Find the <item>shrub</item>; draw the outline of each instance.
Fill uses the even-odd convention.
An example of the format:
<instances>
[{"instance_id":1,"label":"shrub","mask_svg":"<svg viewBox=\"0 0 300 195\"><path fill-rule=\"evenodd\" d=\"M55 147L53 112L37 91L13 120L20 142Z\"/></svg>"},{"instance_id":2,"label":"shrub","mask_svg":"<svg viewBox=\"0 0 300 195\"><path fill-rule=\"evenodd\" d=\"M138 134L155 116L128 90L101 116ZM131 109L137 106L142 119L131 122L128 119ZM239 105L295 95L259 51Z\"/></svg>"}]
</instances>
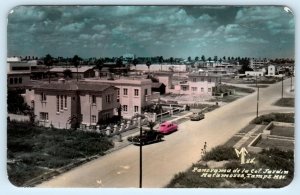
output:
<instances>
[{"instance_id":1,"label":"shrub","mask_svg":"<svg viewBox=\"0 0 300 195\"><path fill-rule=\"evenodd\" d=\"M234 159L238 159L236 154L234 148L230 147L218 146L214 148L209 152L207 153L203 156L203 160L207 161L212 160L218 161Z\"/></svg>"},{"instance_id":2,"label":"shrub","mask_svg":"<svg viewBox=\"0 0 300 195\"><path fill-rule=\"evenodd\" d=\"M251 121L250 123L257 124L261 124L265 125L270 123L272 121L285 122L290 123L294 123L294 113L270 113L272 114L262 115L260 116Z\"/></svg>"}]
</instances>

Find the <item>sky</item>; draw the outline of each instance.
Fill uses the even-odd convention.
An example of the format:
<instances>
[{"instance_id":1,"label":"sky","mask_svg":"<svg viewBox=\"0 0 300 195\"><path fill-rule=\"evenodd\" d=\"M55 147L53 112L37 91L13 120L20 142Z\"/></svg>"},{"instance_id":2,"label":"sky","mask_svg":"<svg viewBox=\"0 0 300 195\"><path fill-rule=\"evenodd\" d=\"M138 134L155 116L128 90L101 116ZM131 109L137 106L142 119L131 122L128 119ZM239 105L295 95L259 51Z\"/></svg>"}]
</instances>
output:
<instances>
[{"instance_id":1,"label":"sky","mask_svg":"<svg viewBox=\"0 0 300 195\"><path fill-rule=\"evenodd\" d=\"M17 6L9 12L7 30L8 56L35 56L42 57L49 53L53 56L71 57L76 54L83 58L96 57L119 57L126 53L132 53L139 57L161 56L165 58L174 57L188 58L205 55L207 57L222 56L269 58L294 58L295 52L295 24L293 14L280 6L244 6L240 7L232 6Z\"/></svg>"}]
</instances>

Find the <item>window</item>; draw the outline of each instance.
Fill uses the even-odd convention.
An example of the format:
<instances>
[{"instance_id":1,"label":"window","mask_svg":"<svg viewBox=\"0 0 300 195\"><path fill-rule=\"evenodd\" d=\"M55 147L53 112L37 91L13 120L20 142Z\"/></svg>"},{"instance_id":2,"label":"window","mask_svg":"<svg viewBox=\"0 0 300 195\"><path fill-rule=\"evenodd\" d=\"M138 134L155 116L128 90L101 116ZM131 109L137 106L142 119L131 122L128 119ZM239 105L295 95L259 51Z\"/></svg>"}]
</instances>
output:
<instances>
[{"instance_id":1,"label":"window","mask_svg":"<svg viewBox=\"0 0 300 195\"><path fill-rule=\"evenodd\" d=\"M10 84L13 84L13 78L10 78Z\"/></svg>"},{"instance_id":2,"label":"window","mask_svg":"<svg viewBox=\"0 0 300 195\"><path fill-rule=\"evenodd\" d=\"M92 103L95 104L96 104L96 96L94 95L92 95Z\"/></svg>"},{"instance_id":3,"label":"window","mask_svg":"<svg viewBox=\"0 0 300 195\"><path fill-rule=\"evenodd\" d=\"M18 82L18 78L14 78L14 84L17 84Z\"/></svg>"},{"instance_id":4,"label":"window","mask_svg":"<svg viewBox=\"0 0 300 195\"><path fill-rule=\"evenodd\" d=\"M201 81L204 82L204 78L202 76Z\"/></svg>"},{"instance_id":5,"label":"window","mask_svg":"<svg viewBox=\"0 0 300 195\"><path fill-rule=\"evenodd\" d=\"M67 96L65 94L65 108L67 108Z\"/></svg>"},{"instance_id":6,"label":"window","mask_svg":"<svg viewBox=\"0 0 300 195\"><path fill-rule=\"evenodd\" d=\"M195 78L192 79L194 83L195 82L198 80Z\"/></svg>"},{"instance_id":7,"label":"window","mask_svg":"<svg viewBox=\"0 0 300 195\"><path fill-rule=\"evenodd\" d=\"M92 115L92 123L96 123L96 115Z\"/></svg>"},{"instance_id":8,"label":"window","mask_svg":"<svg viewBox=\"0 0 300 195\"><path fill-rule=\"evenodd\" d=\"M40 112L40 120L48 120L48 113L44 112Z\"/></svg>"},{"instance_id":9,"label":"window","mask_svg":"<svg viewBox=\"0 0 300 195\"><path fill-rule=\"evenodd\" d=\"M123 95L128 95L128 90L129 89L125 88L123 90Z\"/></svg>"},{"instance_id":10,"label":"window","mask_svg":"<svg viewBox=\"0 0 300 195\"><path fill-rule=\"evenodd\" d=\"M123 105L123 111L126 112L128 111L128 106L127 105Z\"/></svg>"},{"instance_id":11,"label":"window","mask_svg":"<svg viewBox=\"0 0 300 195\"><path fill-rule=\"evenodd\" d=\"M197 91L197 87L192 87L192 91Z\"/></svg>"},{"instance_id":12,"label":"window","mask_svg":"<svg viewBox=\"0 0 300 195\"><path fill-rule=\"evenodd\" d=\"M139 96L139 90L138 89L134 89L134 96Z\"/></svg>"},{"instance_id":13,"label":"window","mask_svg":"<svg viewBox=\"0 0 300 195\"><path fill-rule=\"evenodd\" d=\"M146 96L147 94L148 96L148 90L146 89L144 91Z\"/></svg>"},{"instance_id":14,"label":"window","mask_svg":"<svg viewBox=\"0 0 300 195\"><path fill-rule=\"evenodd\" d=\"M46 95L45 93L41 93L41 101L46 101L47 100Z\"/></svg>"},{"instance_id":15,"label":"window","mask_svg":"<svg viewBox=\"0 0 300 195\"><path fill-rule=\"evenodd\" d=\"M61 111L59 109L59 95L56 96L57 100L57 103L56 108L57 112Z\"/></svg>"},{"instance_id":16,"label":"window","mask_svg":"<svg viewBox=\"0 0 300 195\"><path fill-rule=\"evenodd\" d=\"M117 94L119 97L120 93L120 90L118 88L117 90Z\"/></svg>"},{"instance_id":17,"label":"window","mask_svg":"<svg viewBox=\"0 0 300 195\"><path fill-rule=\"evenodd\" d=\"M110 95L106 95L106 103L110 103L111 101L111 96Z\"/></svg>"},{"instance_id":18,"label":"window","mask_svg":"<svg viewBox=\"0 0 300 195\"><path fill-rule=\"evenodd\" d=\"M208 88L208 92L211 92L211 88Z\"/></svg>"},{"instance_id":19,"label":"window","mask_svg":"<svg viewBox=\"0 0 300 195\"><path fill-rule=\"evenodd\" d=\"M209 77L208 82L211 82L211 78L210 79Z\"/></svg>"},{"instance_id":20,"label":"window","mask_svg":"<svg viewBox=\"0 0 300 195\"><path fill-rule=\"evenodd\" d=\"M202 92L204 92L204 88L202 86L201 91Z\"/></svg>"},{"instance_id":21,"label":"window","mask_svg":"<svg viewBox=\"0 0 300 195\"><path fill-rule=\"evenodd\" d=\"M63 110L64 103L63 99L63 95L61 95L60 99L61 97L61 110Z\"/></svg>"},{"instance_id":22,"label":"window","mask_svg":"<svg viewBox=\"0 0 300 195\"><path fill-rule=\"evenodd\" d=\"M187 87L185 86L182 87L183 91L187 91Z\"/></svg>"},{"instance_id":23,"label":"window","mask_svg":"<svg viewBox=\"0 0 300 195\"><path fill-rule=\"evenodd\" d=\"M21 85L22 81L22 78L19 78L19 82Z\"/></svg>"},{"instance_id":24,"label":"window","mask_svg":"<svg viewBox=\"0 0 300 195\"><path fill-rule=\"evenodd\" d=\"M138 106L134 106L134 112L139 112L139 107Z\"/></svg>"}]
</instances>

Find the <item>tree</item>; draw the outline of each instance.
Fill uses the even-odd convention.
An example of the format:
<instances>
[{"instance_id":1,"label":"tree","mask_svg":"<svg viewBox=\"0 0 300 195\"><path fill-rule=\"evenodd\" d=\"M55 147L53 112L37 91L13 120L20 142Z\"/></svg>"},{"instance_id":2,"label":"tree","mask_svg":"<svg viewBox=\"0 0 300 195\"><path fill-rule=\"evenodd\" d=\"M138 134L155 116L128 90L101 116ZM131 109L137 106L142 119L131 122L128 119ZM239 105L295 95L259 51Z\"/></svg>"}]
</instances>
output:
<instances>
[{"instance_id":1,"label":"tree","mask_svg":"<svg viewBox=\"0 0 300 195\"><path fill-rule=\"evenodd\" d=\"M218 56L214 56L214 62L217 62L218 60Z\"/></svg>"},{"instance_id":2,"label":"tree","mask_svg":"<svg viewBox=\"0 0 300 195\"><path fill-rule=\"evenodd\" d=\"M161 67L161 72L162 70L162 66L163 60L163 56L160 56L158 59L158 61Z\"/></svg>"},{"instance_id":3,"label":"tree","mask_svg":"<svg viewBox=\"0 0 300 195\"><path fill-rule=\"evenodd\" d=\"M212 58L210 57L209 56L208 61L212 61Z\"/></svg>"},{"instance_id":4,"label":"tree","mask_svg":"<svg viewBox=\"0 0 300 195\"><path fill-rule=\"evenodd\" d=\"M148 61L147 60L146 65L148 68L148 75L150 73L150 69L151 63L152 62Z\"/></svg>"},{"instance_id":5,"label":"tree","mask_svg":"<svg viewBox=\"0 0 300 195\"><path fill-rule=\"evenodd\" d=\"M156 124L156 122L150 121L148 121L148 127L150 128L151 132Z\"/></svg>"},{"instance_id":6,"label":"tree","mask_svg":"<svg viewBox=\"0 0 300 195\"><path fill-rule=\"evenodd\" d=\"M188 57L188 62L191 62L191 56Z\"/></svg>"},{"instance_id":7,"label":"tree","mask_svg":"<svg viewBox=\"0 0 300 195\"><path fill-rule=\"evenodd\" d=\"M202 55L201 58L202 61L206 61L206 59L204 55Z\"/></svg>"},{"instance_id":8,"label":"tree","mask_svg":"<svg viewBox=\"0 0 300 195\"><path fill-rule=\"evenodd\" d=\"M195 61L199 61L199 57L197 55L195 58Z\"/></svg>"},{"instance_id":9,"label":"tree","mask_svg":"<svg viewBox=\"0 0 300 195\"><path fill-rule=\"evenodd\" d=\"M249 59L245 58L246 59L243 58L240 62L240 63L242 66L240 70L239 69L239 73L244 74L246 70L247 71L251 71L254 69L250 68L249 64L250 66L250 62Z\"/></svg>"},{"instance_id":10,"label":"tree","mask_svg":"<svg viewBox=\"0 0 300 195\"><path fill-rule=\"evenodd\" d=\"M135 70L138 63L138 60L135 58L132 63L133 63L133 65L135 66Z\"/></svg>"},{"instance_id":11,"label":"tree","mask_svg":"<svg viewBox=\"0 0 300 195\"><path fill-rule=\"evenodd\" d=\"M174 60L173 56L172 58L171 56L169 60L172 65L174 61Z\"/></svg>"},{"instance_id":12,"label":"tree","mask_svg":"<svg viewBox=\"0 0 300 195\"><path fill-rule=\"evenodd\" d=\"M72 71L69 69L65 69L63 72L64 78L72 78Z\"/></svg>"},{"instance_id":13,"label":"tree","mask_svg":"<svg viewBox=\"0 0 300 195\"><path fill-rule=\"evenodd\" d=\"M78 67L80 63L81 59L82 60L78 55L74 55L73 59L72 60L73 65L76 67L77 71L77 82L78 80Z\"/></svg>"},{"instance_id":14,"label":"tree","mask_svg":"<svg viewBox=\"0 0 300 195\"><path fill-rule=\"evenodd\" d=\"M51 80L50 68L53 64L53 57L49 54L47 54L44 58L44 63L48 68L48 72L49 84Z\"/></svg>"},{"instance_id":15,"label":"tree","mask_svg":"<svg viewBox=\"0 0 300 195\"><path fill-rule=\"evenodd\" d=\"M103 67L103 63L104 64L102 59L98 59L96 62L96 68L99 72L99 78L101 78L101 71Z\"/></svg>"}]
</instances>

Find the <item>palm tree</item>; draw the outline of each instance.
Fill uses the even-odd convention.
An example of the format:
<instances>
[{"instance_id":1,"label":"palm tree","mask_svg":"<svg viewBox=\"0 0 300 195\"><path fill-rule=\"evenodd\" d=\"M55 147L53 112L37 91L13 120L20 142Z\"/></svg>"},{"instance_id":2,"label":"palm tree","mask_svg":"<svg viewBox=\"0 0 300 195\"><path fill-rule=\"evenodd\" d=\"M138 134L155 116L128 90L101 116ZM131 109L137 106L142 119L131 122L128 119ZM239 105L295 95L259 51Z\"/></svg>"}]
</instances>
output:
<instances>
[{"instance_id":1,"label":"palm tree","mask_svg":"<svg viewBox=\"0 0 300 195\"><path fill-rule=\"evenodd\" d=\"M158 63L159 61L161 68L161 72L162 70L162 66L163 60L163 56L161 56L158 58Z\"/></svg>"},{"instance_id":2,"label":"palm tree","mask_svg":"<svg viewBox=\"0 0 300 195\"><path fill-rule=\"evenodd\" d=\"M135 67L136 70L136 65L138 64L138 60L136 59L134 59L132 63Z\"/></svg>"},{"instance_id":3,"label":"palm tree","mask_svg":"<svg viewBox=\"0 0 300 195\"><path fill-rule=\"evenodd\" d=\"M202 55L201 58L202 61L206 61L206 59L204 55Z\"/></svg>"},{"instance_id":4,"label":"palm tree","mask_svg":"<svg viewBox=\"0 0 300 195\"><path fill-rule=\"evenodd\" d=\"M81 58L77 55L74 55L73 59L72 60L73 64L76 68L77 70L77 82L78 80L78 67L80 63Z\"/></svg>"},{"instance_id":5,"label":"palm tree","mask_svg":"<svg viewBox=\"0 0 300 195\"><path fill-rule=\"evenodd\" d=\"M156 122L150 121L148 122L148 126L150 129L151 132L156 124Z\"/></svg>"},{"instance_id":6,"label":"palm tree","mask_svg":"<svg viewBox=\"0 0 300 195\"><path fill-rule=\"evenodd\" d=\"M50 68L53 64L53 57L49 54L47 54L44 59L44 63L48 68L48 72L49 84L51 79L50 76L51 76L50 73Z\"/></svg>"},{"instance_id":7,"label":"palm tree","mask_svg":"<svg viewBox=\"0 0 300 195\"><path fill-rule=\"evenodd\" d=\"M149 76L151 63L149 60L148 62L147 60L146 65L148 68L148 74Z\"/></svg>"},{"instance_id":8,"label":"palm tree","mask_svg":"<svg viewBox=\"0 0 300 195\"><path fill-rule=\"evenodd\" d=\"M96 69L98 69L99 73L99 78L101 78L101 71L103 67L103 60L102 59L98 59L96 62Z\"/></svg>"}]
</instances>

